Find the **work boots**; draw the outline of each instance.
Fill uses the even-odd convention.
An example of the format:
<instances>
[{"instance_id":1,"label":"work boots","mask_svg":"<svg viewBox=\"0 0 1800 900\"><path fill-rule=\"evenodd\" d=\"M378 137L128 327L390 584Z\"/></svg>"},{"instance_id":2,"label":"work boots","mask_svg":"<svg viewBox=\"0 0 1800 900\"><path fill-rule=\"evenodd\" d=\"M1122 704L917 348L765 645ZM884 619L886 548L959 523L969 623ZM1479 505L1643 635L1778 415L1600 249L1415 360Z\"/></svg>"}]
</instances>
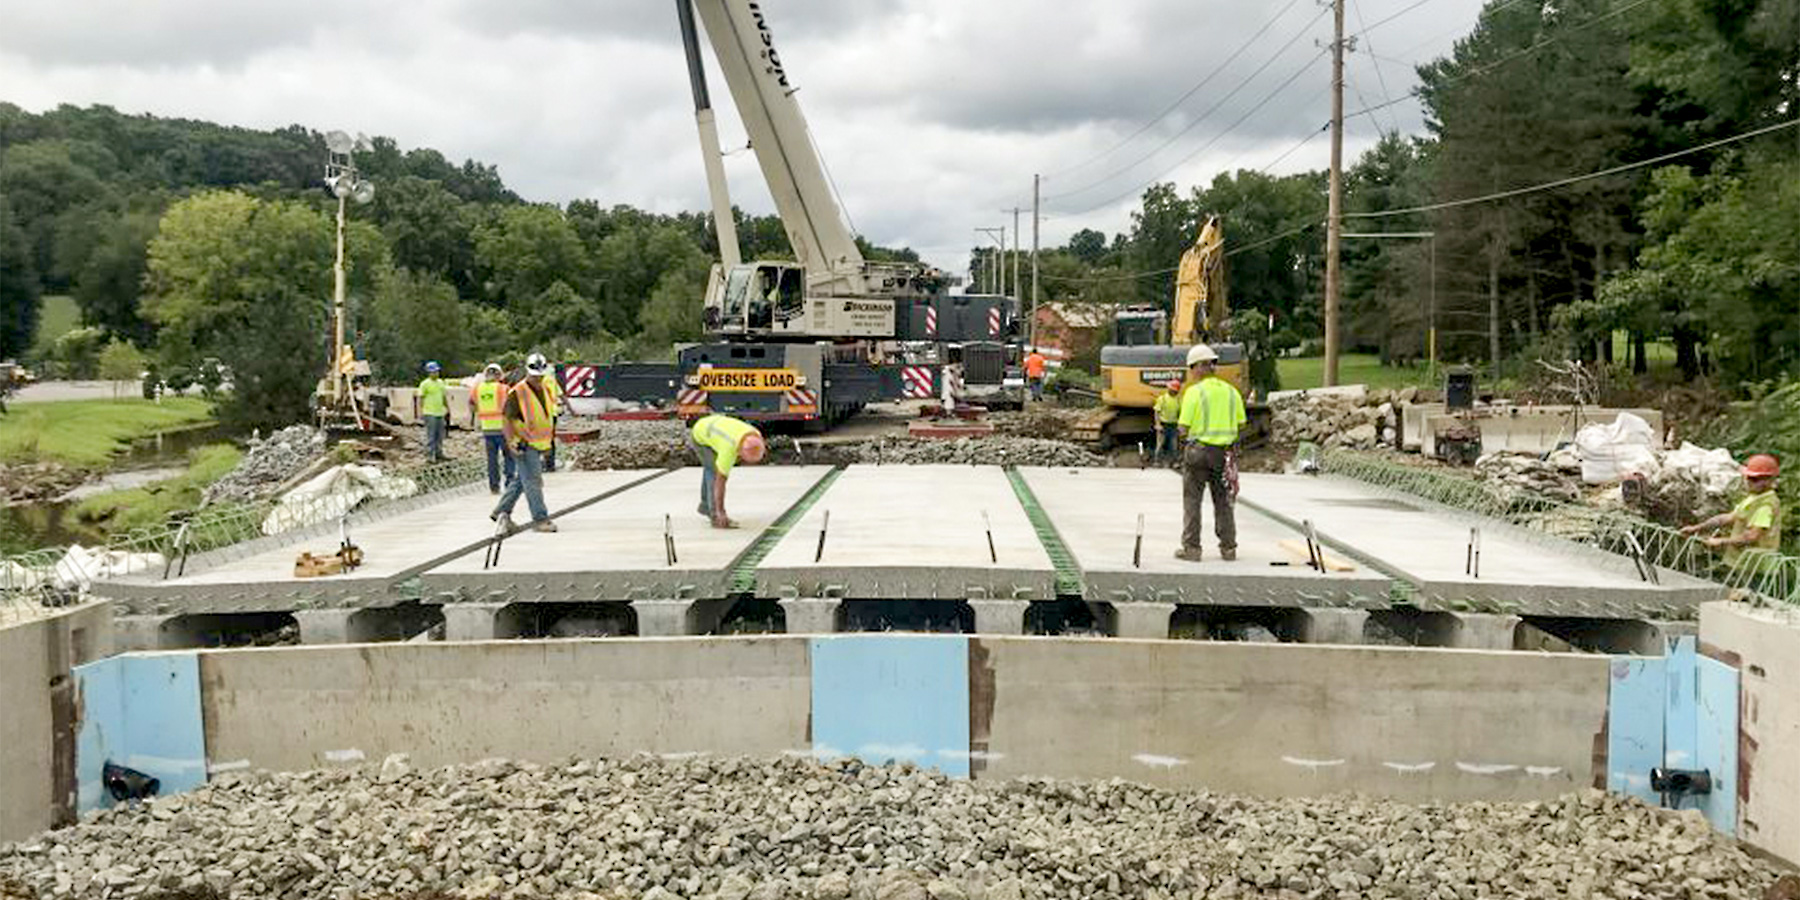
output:
<instances>
[{"instance_id":1,"label":"work boots","mask_svg":"<svg viewBox=\"0 0 1800 900\"><path fill-rule=\"evenodd\" d=\"M1235 561L1237 558L1236 548L1221 548L1220 553L1222 560L1227 561Z\"/></svg>"},{"instance_id":2,"label":"work boots","mask_svg":"<svg viewBox=\"0 0 1800 900\"><path fill-rule=\"evenodd\" d=\"M1199 563L1203 560L1203 554L1201 548L1196 547L1194 548L1184 548L1175 552L1175 557L1180 560Z\"/></svg>"}]
</instances>

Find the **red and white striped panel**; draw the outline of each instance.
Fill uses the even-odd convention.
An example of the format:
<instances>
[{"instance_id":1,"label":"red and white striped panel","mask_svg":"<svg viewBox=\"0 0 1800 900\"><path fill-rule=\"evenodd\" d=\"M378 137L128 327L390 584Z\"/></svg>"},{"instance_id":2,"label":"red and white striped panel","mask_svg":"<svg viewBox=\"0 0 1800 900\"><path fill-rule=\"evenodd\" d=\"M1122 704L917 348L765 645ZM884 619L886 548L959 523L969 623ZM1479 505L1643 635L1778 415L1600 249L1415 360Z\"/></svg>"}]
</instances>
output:
<instances>
[{"instance_id":1,"label":"red and white striped panel","mask_svg":"<svg viewBox=\"0 0 1800 900\"><path fill-rule=\"evenodd\" d=\"M560 374L563 393L570 397L592 397L596 395L596 384L597 367L591 366L570 365L562 367Z\"/></svg>"},{"instance_id":2,"label":"red and white striped panel","mask_svg":"<svg viewBox=\"0 0 1800 900\"><path fill-rule=\"evenodd\" d=\"M1001 326L1001 311L998 307L989 309L987 314L990 337L999 337Z\"/></svg>"},{"instance_id":3,"label":"red and white striped panel","mask_svg":"<svg viewBox=\"0 0 1800 900\"><path fill-rule=\"evenodd\" d=\"M707 391L689 388L683 389L678 393L677 400L678 411L683 414L698 412L702 413L710 411L710 397Z\"/></svg>"},{"instance_id":4,"label":"red and white striped panel","mask_svg":"<svg viewBox=\"0 0 1800 900\"><path fill-rule=\"evenodd\" d=\"M903 385L903 396L909 398L930 398L934 396L934 376L931 368L924 366L907 366L902 369Z\"/></svg>"},{"instance_id":5,"label":"red and white striped panel","mask_svg":"<svg viewBox=\"0 0 1800 900\"><path fill-rule=\"evenodd\" d=\"M935 337L938 332L938 313L936 308L928 305L925 309L925 316L926 336Z\"/></svg>"},{"instance_id":6,"label":"red and white striped panel","mask_svg":"<svg viewBox=\"0 0 1800 900\"><path fill-rule=\"evenodd\" d=\"M797 388L784 391L784 398L786 402L786 411L790 413L813 413L817 411L817 396L812 390L805 388Z\"/></svg>"}]
</instances>

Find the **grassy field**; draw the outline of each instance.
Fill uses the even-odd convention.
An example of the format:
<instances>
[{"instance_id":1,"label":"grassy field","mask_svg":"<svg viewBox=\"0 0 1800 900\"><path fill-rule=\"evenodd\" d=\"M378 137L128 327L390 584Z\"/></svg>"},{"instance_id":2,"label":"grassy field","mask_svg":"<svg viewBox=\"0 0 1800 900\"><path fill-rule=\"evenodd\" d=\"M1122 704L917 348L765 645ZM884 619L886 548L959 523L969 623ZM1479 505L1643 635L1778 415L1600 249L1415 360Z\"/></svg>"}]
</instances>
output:
<instances>
[{"instance_id":1,"label":"grassy field","mask_svg":"<svg viewBox=\"0 0 1800 900\"><path fill-rule=\"evenodd\" d=\"M159 404L143 399L52 402L12 405L7 415L0 419L0 461L11 463L53 461L86 468L101 468L117 453L127 448L133 440L211 421L211 405L199 398L169 398Z\"/></svg>"},{"instance_id":2,"label":"grassy field","mask_svg":"<svg viewBox=\"0 0 1800 900\"><path fill-rule=\"evenodd\" d=\"M1365 384L1372 389L1390 389L1429 384L1425 367L1400 368L1382 366L1378 357L1370 354L1342 354L1339 359L1339 383L1344 385ZM1302 358L1285 358L1278 360L1280 387L1284 390L1310 389L1323 386L1324 357L1306 357Z\"/></svg>"},{"instance_id":3,"label":"grassy field","mask_svg":"<svg viewBox=\"0 0 1800 900\"><path fill-rule=\"evenodd\" d=\"M241 450L229 444L217 444L200 447L190 455L187 471L180 476L143 487L100 494L84 499L74 508L73 513L82 523L109 532L118 532L162 523L172 511L197 508L201 503L203 489L233 469L242 457Z\"/></svg>"},{"instance_id":4,"label":"grassy field","mask_svg":"<svg viewBox=\"0 0 1800 900\"><path fill-rule=\"evenodd\" d=\"M33 344L33 357L43 358L57 338L79 326L80 322L80 310L73 298L65 295L47 295L42 298L41 316Z\"/></svg>"}]
</instances>

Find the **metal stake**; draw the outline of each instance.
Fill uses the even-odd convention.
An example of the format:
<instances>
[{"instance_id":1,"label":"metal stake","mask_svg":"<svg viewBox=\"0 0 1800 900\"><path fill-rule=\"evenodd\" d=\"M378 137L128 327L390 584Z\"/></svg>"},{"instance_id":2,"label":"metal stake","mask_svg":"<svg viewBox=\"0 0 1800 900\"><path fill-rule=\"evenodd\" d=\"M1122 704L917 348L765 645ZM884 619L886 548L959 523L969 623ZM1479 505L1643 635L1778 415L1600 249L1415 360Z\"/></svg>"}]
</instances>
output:
<instances>
[{"instance_id":1,"label":"metal stake","mask_svg":"<svg viewBox=\"0 0 1800 900\"><path fill-rule=\"evenodd\" d=\"M823 514L815 555L815 564L821 561L827 538L829 523L829 517L830 513L827 508Z\"/></svg>"},{"instance_id":2,"label":"metal stake","mask_svg":"<svg viewBox=\"0 0 1800 900\"><path fill-rule=\"evenodd\" d=\"M1141 568L1141 555L1145 525L1145 516L1142 512L1137 517L1135 538L1132 564L1134 568Z\"/></svg>"},{"instance_id":3,"label":"metal stake","mask_svg":"<svg viewBox=\"0 0 1800 900\"><path fill-rule=\"evenodd\" d=\"M672 515L665 513L665 527L664 532L666 564L672 568L678 561L672 529Z\"/></svg>"},{"instance_id":4,"label":"metal stake","mask_svg":"<svg viewBox=\"0 0 1800 900\"><path fill-rule=\"evenodd\" d=\"M987 511L983 509L982 514L991 561L997 565L997 552L991 526L991 522Z\"/></svg>"},{"instance_id":5,"label":"metal stake","mask_svg":"<svg viewBox=\"0 0 1800 900\"><path fill-rule=\"evenodd\" d=\"M1478 579L1479 575L1481 549L1480 544L1480 527L1471 527L1470 532L1470 538L1466 553L1465 566L1465 574Z\"/></svg>"}]
</instances>

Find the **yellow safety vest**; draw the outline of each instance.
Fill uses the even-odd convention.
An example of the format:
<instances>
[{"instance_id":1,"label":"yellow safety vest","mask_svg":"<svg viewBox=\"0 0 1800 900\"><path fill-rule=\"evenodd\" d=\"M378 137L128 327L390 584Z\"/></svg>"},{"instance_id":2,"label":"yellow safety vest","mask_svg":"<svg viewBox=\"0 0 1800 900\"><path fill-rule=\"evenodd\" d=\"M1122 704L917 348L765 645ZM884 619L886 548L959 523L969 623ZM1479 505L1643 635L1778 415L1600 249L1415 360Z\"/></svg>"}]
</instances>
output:
<instances>
[{"instance_id":1,"label":"yellow safety vest","mask_svg":"<svg viewBox=\"0 0 1800 900\"><path fill-rule=\"evenodd\" d=\"M482 432L500 432L503 428L503 409L506 387L501 381L481 381L475 388L477 418L480 426Z\"/></svg>"},{"instance_id":2,"label":"yellow safety vest","mask_svg":"<svg viewBox=\"0 0 1800 900\"><path fill-rule=\"evenodd\" d=\"M549 415L553 417L559 415L560 409L561 388L556 373L553 371L542 379L543 384L548 402L547 406Z\"/></svg>"},{"instance_id":3,"label":"yellow safety vest","mask_svg":"<svg viewBox=\"0 0 1800 900\"><path fill-rule=\"evenodd\" d=\"M1248 420L1241 394L1229 383L1215 376L1209 376L1196 384L1189 386L1184 393L1179 424L1186 429L1188 440L1211 446L1229 446L1237 441L1241 428Z\"/></svg>"},{"instance_id":4,"label":"yellow safety vest","mask_svg":"<svg viewBox=\"0 0 1800 900\"><path fill-rule=\"evenodd\" d=\"M712 449L715 453L715 470L721 475L728 477L736 462L742 439L749 434L760 434L759 430L748 423L729 416L714 414L696 420L691 430L692 437L697 444Z\"/></svg>"},{"instance_id":5,"label":"yellow safety vest","mask_svg":"<svg viewBox=\"0 0 1800 900\"><path fill-rule=\"evenodd\" d=\"M1182 398L1180 394L1170 394L1165 391L1156 397L1153 407L1158 423L1166 425L1175 424L1179 421Z\"/></svg>"},{"instance_id":6,"label":"yellow safety vest","mask_svg":"<svg viewBox=\"0 0 1800 900\"><path fill-rule=\"evenodd\" d=\"M521 435L529 445L541 451L548 451L551 447L553 436L551 416L546 405L524 380L512 388L513 395L517 397L521 418L519 427Z\"/></svg>"}]
</instances>

